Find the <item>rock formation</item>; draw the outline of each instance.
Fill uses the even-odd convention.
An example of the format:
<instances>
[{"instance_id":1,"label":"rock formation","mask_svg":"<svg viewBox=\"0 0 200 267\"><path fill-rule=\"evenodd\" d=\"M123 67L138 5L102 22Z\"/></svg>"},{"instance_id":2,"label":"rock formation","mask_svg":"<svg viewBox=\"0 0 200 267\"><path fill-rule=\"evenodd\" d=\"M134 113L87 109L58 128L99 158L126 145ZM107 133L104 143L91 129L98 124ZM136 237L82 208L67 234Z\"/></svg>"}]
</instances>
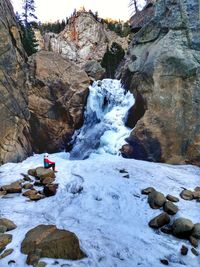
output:
<instances>
[{"instance_id":1,"label":"rock formation","mask_svg":"<svg viewBox=\"0 0 200 267\"><path fill-rule=\"evenodd\" d=\"M32 140L34 150L40 153L45 151L52 152L63 150L73 134L75 130L81 127L83 122L83 114L87 96L88 95L89 79L86 73L80 69L77 65L66 59L64 59L58 54L52 52L40 51L29 58L30 72L29 95L29 107L31 115L30 122Z\"/></svg>"},{"instance_id":2,"label":"rock formation","mask_svg":"<svg viewBox=\"0 0 200 267\"><path fill-rule=\"evenodd\" d=\"M53 51L60 54L65 58L70 59L80 65L85 64L87 60L101 61L106 51L107 46L111 46L113 42L120 44L125 51L128 47L128 37L122 38L115 33L107 29L107 26L102 22L96 19L93 15L88 12L81 12L77 12L77 14L70 18L68 24L64 30L59 34L47 33L44 38L45 40L45 50Z\"/></svg>"},{"instance_id":3,"label":"rock formation","mask_svg":"<svg viewBox=\"0 0 200 267\"><path fill-rule=\"evenodd\" d=\"M128 157L138 158L137 150L144 151L140 158L144 158L153 161L161 161L171 163L181 163L185 162L200 163L200 120L199 116L200 110L200 35L199 0L158 0L155 6L155 13L153 17L134 37L130 46L126 60L121 73L121 77L126 85L133 93L136 99L136 106L130 111L128 121L129 126L135 127L128 139L129 149L126 144L124 155L128 152Z\"/></svg>"},{"instance_id":4,"label":"rock formation","mask_svg":"<svg viewBox=\"0 0 200 267\"><path fill-rule=\"evenodd\" d=\"M27 102L28 102L27 93L27 89L25 83L26 77L24 69L25 54L21 44L20 35L13 10L9 0L0 0L0 74L0 119L1 123L0 128L0 163L4 163L8 161L18 161L23 159L28 156L31 152L29 128L28 122L29 118L29 112Z\"/></svg>"}]
</instances>

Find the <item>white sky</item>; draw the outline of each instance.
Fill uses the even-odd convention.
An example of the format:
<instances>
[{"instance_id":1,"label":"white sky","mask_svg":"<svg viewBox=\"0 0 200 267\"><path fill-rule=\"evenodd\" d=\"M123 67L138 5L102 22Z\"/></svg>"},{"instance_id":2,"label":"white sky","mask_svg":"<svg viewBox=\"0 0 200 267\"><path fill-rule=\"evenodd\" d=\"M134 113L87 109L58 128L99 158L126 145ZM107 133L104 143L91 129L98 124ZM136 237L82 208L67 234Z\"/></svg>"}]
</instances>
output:
<instances>
[{"instance_id":1,"label":"white sky","mask_svg":"<svg viewBox=\"0 0 200 267\"><path fill-rule=\"evenodd\" d=\"M98 11L99 16L103 18L107 18L107 17L115 19L125 20L125 21L129 19L130 15L130 11L129 4L130 0L35 0L36 8L36 14L39 20L43 22L48 21L52 21L61 20L72 14L74 9L79 9L82 5L87 9L85 10L91 9L93 12ZM20 13L22 2L22 0L11 0L13 5L14 9ZM141 2L144 0L140 0Z\"/></svg>"}]
</instances>

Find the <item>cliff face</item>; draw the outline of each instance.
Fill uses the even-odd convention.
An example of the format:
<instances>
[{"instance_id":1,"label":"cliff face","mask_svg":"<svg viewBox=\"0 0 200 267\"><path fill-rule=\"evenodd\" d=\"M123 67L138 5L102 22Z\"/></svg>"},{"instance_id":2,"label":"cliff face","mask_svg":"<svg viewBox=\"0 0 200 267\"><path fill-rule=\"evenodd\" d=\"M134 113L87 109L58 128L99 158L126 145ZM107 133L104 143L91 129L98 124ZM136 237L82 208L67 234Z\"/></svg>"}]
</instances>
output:
<instances>
[{"instance_id":1,"label":"cliff face","mask_svg":"<svg viewBox=\"0 0 200 267\"><path fill-rule=\"evenodd\" d=\"M58 35L50 33L45 35L45 50L53 51L60 54L65 58L70 59L80 65L84 65L87 60L92 60L101 61L106 51L107 46L111 46L114 41L121 45L126 51L128 47L128 38L121 38L115 33L107 29L105 25L94 18L94 16L87 12L80 12L70 19L68 24L64 30Z\"/></svg>"},{"instance_id":2,"label":"cliff face","mask_svg":"<svg viewBox=\"0 0 200 267\"><path fill-rule=\"evenodd\" d=\"M29 129L28 123L29 117L29 112L27 104L28 101L27 96L27 89L25 84L26 76L24 70L25 55L21 43L19 30L17 26L14 13L11 5L8 0L0 0L0 123L0 164L9 161L16 161L21 160L30 154L31 151Z\"/></svg>"},{"instance_id":3,"label":"cliff face","mask_svg":"<svg viewBox=\"0 0 200 267\"><path fill-rule=\"evenodd\" d=\"M121 77L126 84L136 97L136 104L130 112L128 120L129 125L135 128L128 140L129 144L124 147L124 156L130 157L147 159L155 161L162 161L171 163L190 162L200 163L200 120L199 116L200 108L200 35L199 0L158 0L155 9L155 14L151 21L138 32L134 37L130 46L126 62L121 71Z\"/></svg>"}]
</instances>

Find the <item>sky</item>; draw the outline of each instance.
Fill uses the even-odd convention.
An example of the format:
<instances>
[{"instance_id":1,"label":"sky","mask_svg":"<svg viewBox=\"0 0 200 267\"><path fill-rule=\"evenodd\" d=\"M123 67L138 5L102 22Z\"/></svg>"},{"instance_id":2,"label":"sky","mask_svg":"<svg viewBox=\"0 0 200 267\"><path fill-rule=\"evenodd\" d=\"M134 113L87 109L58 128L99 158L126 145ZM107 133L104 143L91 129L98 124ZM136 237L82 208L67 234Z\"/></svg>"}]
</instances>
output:
<instances>
[{"instance_id":1,"label":"sky","mask_svg":"<svg viewBox=\"0 0 200 267\"><path fill-rule=\"evenodd\" d=\"M130 10L129 6L130 0L120 0L122 1L116 0L35 0L36 8L36 15L38 18L38 20L43 22L60 20L65 19L68 15L68 17L72 14L74 9L78 9L83 6L88 10L90 9L94 12L98 11L99 16L103 18L110 18L118 20L123 20L125 21L129 19L130 15ZM21 10L22 0L11 0L15 11L17 11L20 13ZM144 0L140 0L141 2Z\"/></svg>"}]
</instances>

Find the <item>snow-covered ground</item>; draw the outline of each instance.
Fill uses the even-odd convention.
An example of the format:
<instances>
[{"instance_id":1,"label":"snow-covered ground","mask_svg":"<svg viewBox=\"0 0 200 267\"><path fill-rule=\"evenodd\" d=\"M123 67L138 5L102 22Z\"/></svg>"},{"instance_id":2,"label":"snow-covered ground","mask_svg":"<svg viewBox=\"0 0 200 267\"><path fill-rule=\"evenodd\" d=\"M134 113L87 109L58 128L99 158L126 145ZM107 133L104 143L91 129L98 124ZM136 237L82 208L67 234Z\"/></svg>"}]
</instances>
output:
<instances>
[{"instance_id":1,"label":"snow-covered ground","mask_svg":"<svg viewBox=\"0 0 200 267\"><path fill-rule=\"evenodd\" d=\"M0 261L0 267L14 266L25 267L26 256L20 253L21 243L27 231L40 224L54 224L61 229L66 229L76 233L80 241L81 247L88 257L79 261L58 260L59 264L55 265L55 259L43 259L50 266L66 266L81 267L85 266L100 267L133 267L137 266L150 267L164 266L159 261L164 258L169 260L171 266L184 266L196 267L200 265L200 258L193 255L190 250L187 256L180 256L180 249L183 244L191 248L188 241L181 240L149 228L148 223L153 217L159 214L162 210L152 210L147 203L147 196L141 194L141 189L152 186L165 194L169 193L178 196L183 187L193 190L196 186L200 186L200 169L192 166L174 166L145 162L103 154L83 161L68 161L66 152L50 155L51 159L56 161L58 171L56 181L59 185L58 193L54 197L46 198L37 202L31 202L19 194L14 194L0 200L0 216L13 220L18 227L10 232L13 236L13 241L6 248L14 248L14 253ZM9 163L0 167L0 185L7 184L21 178L20 173L27 173L28 169L42 165L43 155L36 155L19 164ZM178 203L180 210L173 218L180 217L187 217L195 223L200 222L200 204L195 201L185 201L180 199ZM119 173L119 169L125 168L128 172L131 179L122 178L124 174ZM83 191L77 195L72 193L82 185ZM14 260L16 264L8 265L9 260Z\"/></svg>"}]
</instances>

